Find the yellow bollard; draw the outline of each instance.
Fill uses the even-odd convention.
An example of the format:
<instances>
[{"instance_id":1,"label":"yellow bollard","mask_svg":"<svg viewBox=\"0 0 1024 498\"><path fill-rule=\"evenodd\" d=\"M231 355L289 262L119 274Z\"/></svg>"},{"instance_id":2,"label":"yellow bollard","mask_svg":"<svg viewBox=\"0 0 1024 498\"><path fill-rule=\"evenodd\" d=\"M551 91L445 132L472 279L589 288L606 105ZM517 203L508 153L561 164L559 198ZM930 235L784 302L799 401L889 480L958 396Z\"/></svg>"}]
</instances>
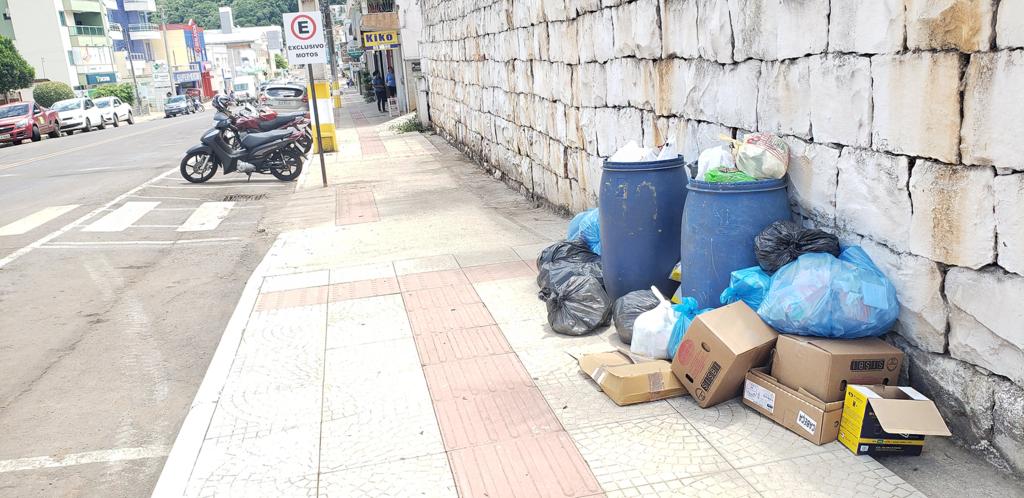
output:
<instances>
[{"instance_id":1,"label":"yellow bollard","mask_svg":"<svg viewBox=\"0 0 1024 498\"><path fill-rule=\"evenodd\" d=\"M329 82L318 83L316 85L316 92L317 98L315 103L311 101L311 105L318 105L320 124L320 134L323 140L323 150L326 152L334 152L338 150L336 133L334 119L334 101L331 95ZM314 141L314 152L319 153L320 149L320 144L317 139L317 134L315 128L312 133ZM307 95L312 96L312 90L307 86ZM314 122L311 126L315 126Z\"/></svg>"}]
</instances>

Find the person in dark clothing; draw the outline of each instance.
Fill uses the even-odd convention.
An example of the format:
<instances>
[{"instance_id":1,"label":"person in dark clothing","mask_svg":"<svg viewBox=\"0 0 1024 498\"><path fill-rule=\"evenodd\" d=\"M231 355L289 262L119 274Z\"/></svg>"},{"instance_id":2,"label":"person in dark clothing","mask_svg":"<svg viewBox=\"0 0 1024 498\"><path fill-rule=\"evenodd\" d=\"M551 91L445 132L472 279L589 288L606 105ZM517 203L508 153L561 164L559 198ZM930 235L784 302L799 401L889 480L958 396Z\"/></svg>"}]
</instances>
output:
<instances>
[{"instance_id":1,"label":"person in dark clothing","mask_svg":"<svg viewBox=\"0 0 1024 498\"><path fill-rule=\"evenodd\" d=\"M393 67L389 66L387 74L385 76L385 82L387 87L388 93L388 97L395 97L397 94L397 89L396 78Z\"/></svg>"},{"instance_id":2,"label":"person in dark clothing","mask_svg":"<svg viewBox=\"0 0 1024 498\"><path fill-rule=\"evenodd\" d=\"M379 71L374 71L372 82L377 102L378 110L382 113L387 112L386 103L387 98L385 81L381 76Z\"/></svg>"}]
</instances>

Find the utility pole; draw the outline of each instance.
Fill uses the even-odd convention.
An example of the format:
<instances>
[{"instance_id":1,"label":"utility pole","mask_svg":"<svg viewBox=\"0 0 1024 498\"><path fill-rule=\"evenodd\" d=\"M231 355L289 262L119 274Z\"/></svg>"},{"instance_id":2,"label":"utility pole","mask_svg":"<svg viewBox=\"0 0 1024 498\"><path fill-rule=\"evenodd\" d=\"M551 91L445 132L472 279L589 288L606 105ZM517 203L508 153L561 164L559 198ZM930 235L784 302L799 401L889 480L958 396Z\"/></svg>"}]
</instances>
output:
<instances>
[{"instance_id":1,"label":"utility pole","mask_svg":"<svg viewBox=\"0 0 1024 498\"><path fill-rule=\"evenodd\" d=\"M170 87L172 90L172 94L175 86L173 79L173 74L170 62L171 54L169 50L168 39L167 41L168 36L166 24L166 13L164 7L160 7L160 12L162 24L162 36L165 49L165 62L167 69Z\"/></svg>"},{"instance_id":2,"label":"utility pole","mask_svg":"<svg viewBox=\"0 0 1024 498\"><path fill-rule=\"evenodd\" d=\"M139 107L135 108L141 112L141 101L138 83L135 70L134 69L134 62L132 56L131 45L131 41L128 29L124 29L125 34L126 48L128 56L127 61L129 65L130 71L133 81L136 105Z\"/></svg>"},{"instance_id":3,"label":"utility pole","mask_svg":"<svg viewBox=\"0 0 1024 498\"><path fill-rule=\"evenodd\" d=\"M328 0L320 0L319 5L323 19L326 38L326 43L328 50L328 64L331 70L331 77L332 81L330 86L332 91L331 98L333 98L333 92L336 90L340 91L340 86L337 71L337 53L334 41L334 36L333 21L330 6Z\"/></svg>"}]
</instances>

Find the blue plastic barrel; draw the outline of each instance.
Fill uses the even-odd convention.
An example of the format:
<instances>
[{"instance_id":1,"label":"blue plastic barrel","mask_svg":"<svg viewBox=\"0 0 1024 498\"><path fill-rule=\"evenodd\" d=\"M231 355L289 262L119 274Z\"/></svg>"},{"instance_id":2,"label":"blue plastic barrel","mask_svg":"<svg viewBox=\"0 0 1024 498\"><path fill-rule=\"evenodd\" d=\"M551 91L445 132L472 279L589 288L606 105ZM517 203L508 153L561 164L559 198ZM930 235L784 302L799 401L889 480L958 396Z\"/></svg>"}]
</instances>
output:
<instances>
[{"instance_id":1,"label":"blue plastic barrel","mask_svg":"<svg viewBox=\"0 0 1024 498\"><path fill-rule=\"evenodd\" d=\"M605 161L601 180L599 214L603 272L606 290L613 301L630 292L657 286L667 299L675 292L677 284L668 278L678 259L683 206L687 195L687 177L682 156L676 159L659 161L627 163Z\"/></svg>"},{"instance_id":2,"label":"blue plastic barrel","mask_svg":"<svg viewBox=\"0 0 1024 498\"><path fill-rule=\"evenodd\" d=\"M747 182L709 182L693 180L687 185L690 191L683 215L681 241L681 296L695 298L698 302L698 309L721 306L720 295L728 287L731 272L758 265L754 251L754 237L775 221L792 219L785 178Z\"/></svg>"}]
</instances>

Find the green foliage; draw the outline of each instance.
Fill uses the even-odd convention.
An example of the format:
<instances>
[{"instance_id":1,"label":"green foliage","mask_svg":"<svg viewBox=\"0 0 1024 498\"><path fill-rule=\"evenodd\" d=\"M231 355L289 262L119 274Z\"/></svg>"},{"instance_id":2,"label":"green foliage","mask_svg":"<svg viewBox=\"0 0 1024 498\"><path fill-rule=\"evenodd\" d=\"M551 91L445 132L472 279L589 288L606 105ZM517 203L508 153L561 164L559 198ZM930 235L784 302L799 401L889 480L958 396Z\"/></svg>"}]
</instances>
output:
<instances>
[{"instance_id":1,"label":"green foliage","mask_svg":"<svg viewBox=\"0 0 1024 498\"><path fill-rule=\"evenodd\" d=\"M418 117L418 110L411 118L404 122L393 126L390 128L401 133L414 132L420 132L429 131L429 128L423 126Z\"/></svg>"},{"instance_id":2,"label":"green foliage","mask_svg":"<svg viewBox=\"0 0 1024 498\"><path fill-rule=\"evenodd\" d=\"M93 99L111 96L115 96L123 102L129 105L134 105L134 90L131 83L122 83L121 85L111 84L99 86L93 91L92 95Z\"/></svg>"},{"instance_id":3,"label":"green foliage","mask_svg":"<svg viewBox=\"0 0 1024 498\"><path fill-rule=\"evenodd\" d=\"M192 19L201 27L205 29L220 29L219 7L230 6L233 11L234 21L237 26L242 27L282 25L282 13L298 12L298 0L156 0L157 7L165 9L167 16L167 22L172 24L185 23ZM330 4L345 4L345 0L330 0Z\"/></svg>"},{"instance_id":4,"label":"green foliage","mask_svg":"<svg viewBox=\"0 0 1024 498\"><path fill-rule=\"evenodd\" d=\"M44 82L37 85L33 91L33 99L41 106L47 108L51 107L54 103L64 100L71 99L75 97L73 90L70 86L62 82Z\"/></svg>"},{"instance_id":5,"label":"green foliage","mask_svg":"<svg viewBox=\"0 0 1024 498\"><path fill-rule=\"evenodd\" d=\"M279 54L274 54L275 64L277 69L282 70L288 69L288 62Z\"/></svg>"},{"instance_id":6,"label":"green foliage","mask_svg":"<svg viewBox=\"0 0 1024 498\"><path fill-rule=\"evenodd\" d=\"M21 89L30 87L34 81L35 75L35 69L28 64L20 54L10 39L0 36L0 93L5 94L13 90Z\"/></svg>"},{"instance_id":7,"label":"green foliage","mask_svg":"<svg viewBox=\"0 0 1024 498\"><path fill-rule=\"evenodd\" d=\"M376 100L375 93L372 84L372 78L370 74L367 70L360 70L358 74L359 75L360 87L362 89L365 102L372 102Z\"/></svg>"}]
</instances>

